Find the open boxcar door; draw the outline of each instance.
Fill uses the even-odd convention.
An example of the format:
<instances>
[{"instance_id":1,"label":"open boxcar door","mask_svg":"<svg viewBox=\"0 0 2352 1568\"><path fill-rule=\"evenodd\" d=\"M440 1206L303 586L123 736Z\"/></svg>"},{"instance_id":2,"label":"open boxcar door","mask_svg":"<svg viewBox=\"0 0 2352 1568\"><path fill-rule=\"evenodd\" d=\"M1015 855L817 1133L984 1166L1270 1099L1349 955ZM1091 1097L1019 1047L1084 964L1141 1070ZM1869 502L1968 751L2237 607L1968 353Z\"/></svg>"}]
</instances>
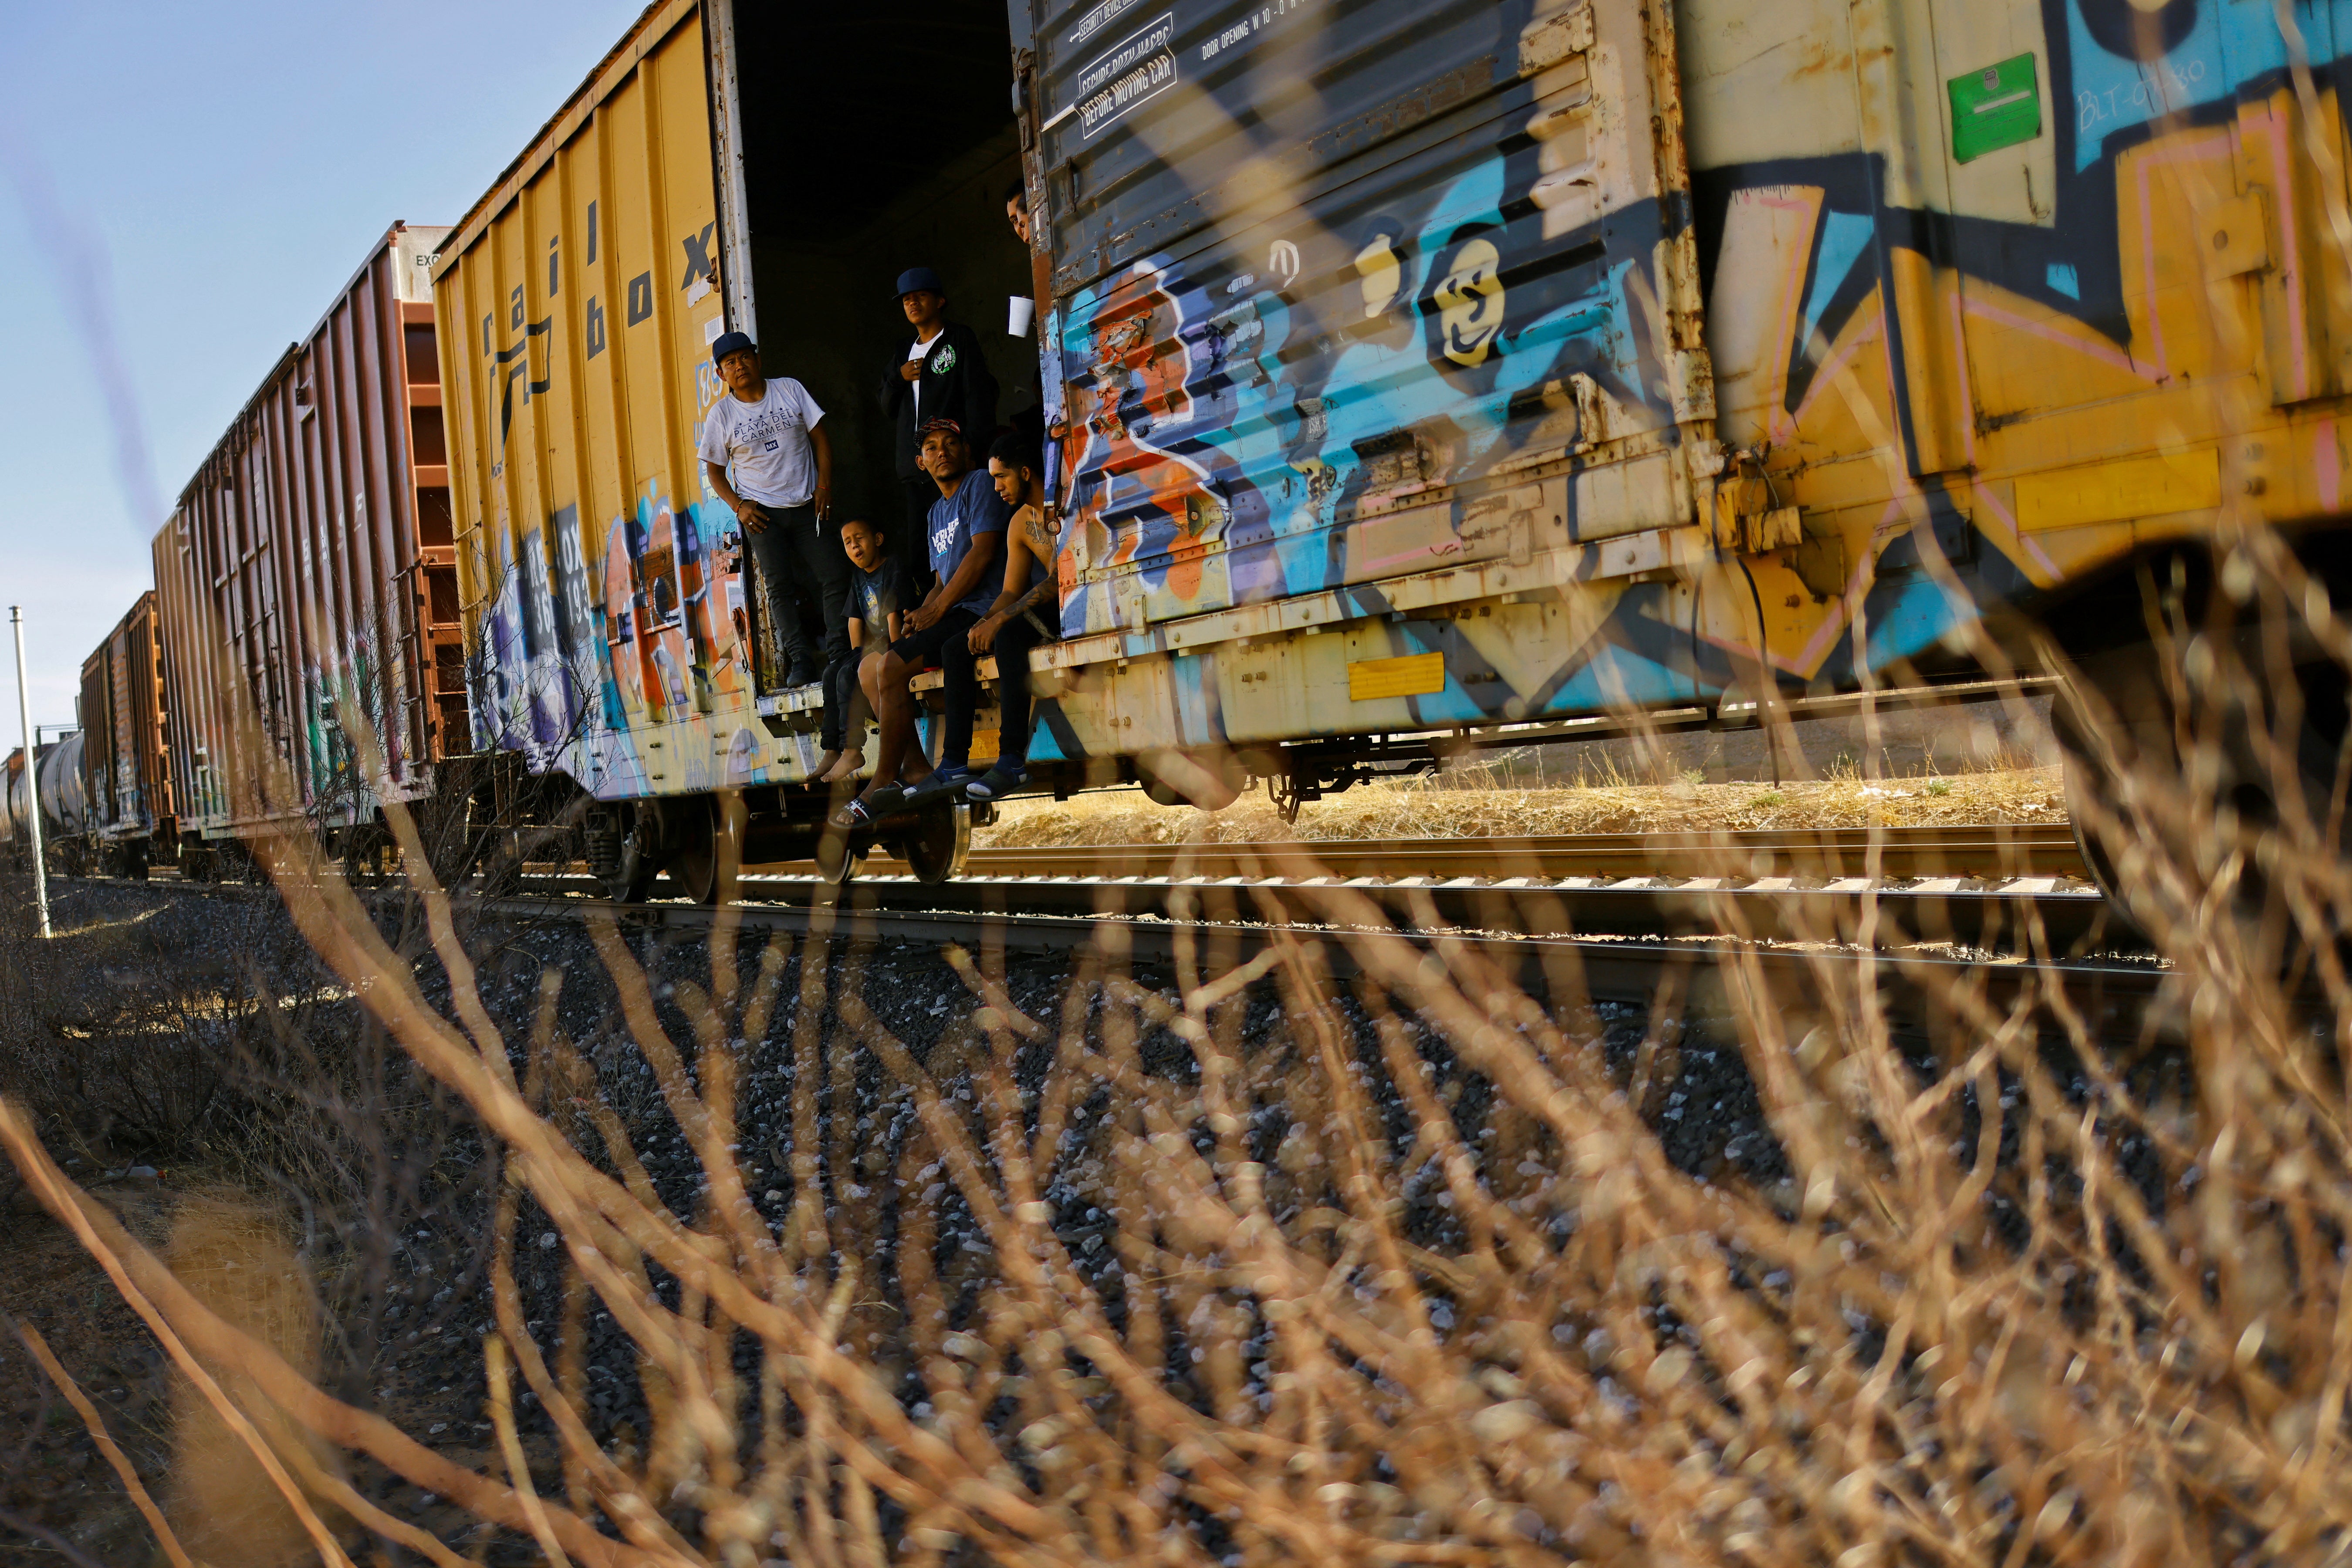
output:
<instances>
[{"instance_id":1,"label":"open boxcar door","mask_svg":"<svg viewBox=\"0 0 2352 1568\"><path fill-rule=\"evenodd\" d=\"M1012 0L1017 95L1045 343L1042 384L1066 535L1064 632L1129 631L1214 610L1696 522L1710 495L1717 460L1671 9L1633 0L1391 0L1344 8L1322 1Z\"/></svg>"}]
</instances>

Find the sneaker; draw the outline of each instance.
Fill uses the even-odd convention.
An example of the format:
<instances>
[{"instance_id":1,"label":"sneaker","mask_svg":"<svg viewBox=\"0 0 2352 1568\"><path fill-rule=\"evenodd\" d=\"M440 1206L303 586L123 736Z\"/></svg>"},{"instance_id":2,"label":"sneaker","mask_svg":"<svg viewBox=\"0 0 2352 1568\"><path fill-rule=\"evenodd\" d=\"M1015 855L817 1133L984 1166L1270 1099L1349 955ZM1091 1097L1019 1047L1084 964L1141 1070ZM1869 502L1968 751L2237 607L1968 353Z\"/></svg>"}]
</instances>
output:
<instances>
[{"instance_id":1,"label":"sneaker","mask_svg":"<svg viewBox=\"0 0 2352 1568\"><path fill-rule=\"evenodd\" d=\"M975 802L991 802L1002 799L1027 783L1026 766L1020 764L1006 764L1000 763L992 767L983 775L968 783L965 787L966 798Z\"/></svg>"}]
</instances>

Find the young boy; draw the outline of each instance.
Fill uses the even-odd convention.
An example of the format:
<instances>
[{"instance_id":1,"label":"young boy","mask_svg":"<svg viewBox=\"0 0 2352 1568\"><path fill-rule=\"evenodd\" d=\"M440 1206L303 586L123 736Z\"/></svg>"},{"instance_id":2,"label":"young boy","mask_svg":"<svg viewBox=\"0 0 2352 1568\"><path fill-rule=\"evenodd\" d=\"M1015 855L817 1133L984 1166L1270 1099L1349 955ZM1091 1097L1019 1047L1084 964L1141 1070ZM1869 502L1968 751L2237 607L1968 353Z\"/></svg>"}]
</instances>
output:
<instances>
[{"instance_id":1,"label":"young boy","mask_svg":"<svg viewBox=\"0 0 2352 1568\"><path fill-rule=\"evenodd\" d=\"M852 654L826 669L823 742L827 749L813 777L818 784L830 785L854 779L865 765L866 724L884 653L902 635L903 609L912 602L901 558L889 552L887 536L881 527L863 518L852 518L840 526L842 544L852 567L845 631Z\"/></svg>"},{"instance_id":2,"label":"young boy","mask_svg":"<svg viewBox=\"0 0 2352 1568\"><path fill-rule=\"evenodd\" d=\"M991 449L988 467L996 493L1013 512L1008 524L1003 586L993 603L966 637L971 657L995 651L1001 718L999 756L986 773L966 785L966 797L978 803L1001 799L1027 783L1025 763L1032 729L1029 656L1035 647L1059 638L1058 581L1055 563L1056 529L1045 516L1041 458L1038 448L1015 433L1000 437Z\"/></svg>"}]
</instances>

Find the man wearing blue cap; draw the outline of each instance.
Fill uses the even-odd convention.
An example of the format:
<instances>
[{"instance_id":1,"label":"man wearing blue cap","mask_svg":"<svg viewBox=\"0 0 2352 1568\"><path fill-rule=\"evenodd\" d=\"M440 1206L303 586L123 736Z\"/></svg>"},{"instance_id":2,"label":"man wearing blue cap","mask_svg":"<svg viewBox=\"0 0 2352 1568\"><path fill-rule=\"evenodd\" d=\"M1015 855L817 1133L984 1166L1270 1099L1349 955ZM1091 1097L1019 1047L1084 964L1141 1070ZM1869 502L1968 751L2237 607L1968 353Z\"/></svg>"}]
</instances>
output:
<instances>
[{"instance_id":1,"label":"man wearing blue cap","mask_svg":"<svg viewBox=\"0 0 2352 1568\"><path fill-rule=\"evenodd\" d=\"M727 391L705 414L698 448L712 492L735 512L750 540L791 669L784 684L796 688L818 681L823 668L849 656L845 622L849 568L841 542L830 524L832 465L829 436L823 426L824 412L796 379L764 376L757 349L746 333L729 331L712 344L713 360ZM799 594L814 589L824 626L824 658L812 647L798 606Z\"/></svg>"},{"instance_id":2,"label":"man wearing blue cap","mask_svg":"<svg viewBox=\"0 0 2352 1568\"><path fill-rule=\"evenodd\" d=\"M984 451L994 429L998 386L986 363L979 335L968 326L945 321L946 290L938 274L927 267L908 268L898 279L898 299L915 336L910 345L882 376L881 406L896 424L895 458L905 497L905 512L892 540L893 552L912 563L924 561L929 512L940 492L919 464L919 428L933 418L950 419Z\"/></svg>"}]
</instances>

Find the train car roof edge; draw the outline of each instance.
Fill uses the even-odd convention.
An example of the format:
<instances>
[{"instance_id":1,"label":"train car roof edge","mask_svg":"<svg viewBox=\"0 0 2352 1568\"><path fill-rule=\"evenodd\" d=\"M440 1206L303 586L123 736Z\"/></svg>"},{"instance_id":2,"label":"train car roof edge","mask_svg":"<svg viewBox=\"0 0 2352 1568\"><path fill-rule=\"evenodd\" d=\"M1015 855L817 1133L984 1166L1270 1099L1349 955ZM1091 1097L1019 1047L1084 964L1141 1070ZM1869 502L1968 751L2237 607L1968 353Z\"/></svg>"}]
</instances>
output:
<instances>
[{"instance_id":1,"label":"train car roof edge","mask_svg":"<svg viewBox=\"0 0 2352 1568\"><path fill-rule=\"evenodd\" d=\"M414 224L395 219L371 246L362 260L333 295L327 307L302 335L291 341L266 372L247 399L240 405L183 485L174 493L173 510L158 527L151 541L171 527L173 517L186 505L189 496L218 454L226 438L283 379L306 345L315 340L331 319L337 306L360 284L383 253L395 244L399 235L413 229L441 228L445 234L454 231L452 226Z\"/></svg>"}]
</instances>

